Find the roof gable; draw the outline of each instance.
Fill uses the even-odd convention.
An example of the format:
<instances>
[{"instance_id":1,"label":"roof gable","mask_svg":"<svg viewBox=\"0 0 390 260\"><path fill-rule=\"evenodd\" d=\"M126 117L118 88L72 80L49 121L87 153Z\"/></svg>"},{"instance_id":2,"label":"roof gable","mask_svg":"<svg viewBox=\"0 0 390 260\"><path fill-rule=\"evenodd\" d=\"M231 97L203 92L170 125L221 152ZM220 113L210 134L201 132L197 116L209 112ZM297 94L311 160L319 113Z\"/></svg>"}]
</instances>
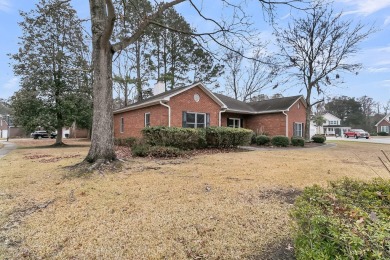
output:
<instances>
[{"instance_id":1,"label":"roof gable","mask_svg":"<svg viewBox=\"0 0 390 260\"><path fill-rule=\"evenodd\" d=\"M323 115L323 116L326 120L330 121L341 120L341 119L334 115L328 112Z\"/></svg>"},{"instance_id":2,"label":"roof gable","mask_svg":"<svg viewBox=\"0 0 390 260\"><path fill-rule=\"evenodd\" d=\"M390 123L390 114L388 114L380 120L375 126L377 126L383 121L388 121L386 122Z\"/></svg>"}]
</instances>

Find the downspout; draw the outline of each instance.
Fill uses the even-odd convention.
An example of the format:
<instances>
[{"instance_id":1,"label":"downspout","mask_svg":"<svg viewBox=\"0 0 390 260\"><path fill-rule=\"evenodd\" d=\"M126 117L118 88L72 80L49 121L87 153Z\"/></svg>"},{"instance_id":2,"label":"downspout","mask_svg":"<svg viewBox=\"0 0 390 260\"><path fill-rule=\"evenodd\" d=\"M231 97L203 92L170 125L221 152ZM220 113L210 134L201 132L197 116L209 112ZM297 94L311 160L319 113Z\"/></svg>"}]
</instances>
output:
<instances>
[{"instance_id":1,"label":"downspout","mask_svg":"<svg viewBox=\"0 0 390 260\"><path fill-rule=\"evenodd\" d=\"M282 112L286 117L286 137L288 137L288 114L284 112L286 112L287 111L282 111Z\"/></svg>"},{"instance_id":2,"label":"downspout","mask_svg":"<svg viewBox=\"0 0 390 260\"><path fill-rule=\"evenodd\" d=\"M222 115L220 115L224 112L226 112L226 107L224 110L220 110L219 113L219 125L217 126L221 127L221 119Z\"/></svg>"},{"instance_id":3,"label":"downspout","mask_svg":"<svg viewBox=\"0 0 390 260\"><path fill-rule=\"evenodd\" d=\"M165 104L161 101L160 100L160 104L163 106L167 107L168 109L168 127L171 127L171 107L169 105Z\"/></svg>"}]
</instances>

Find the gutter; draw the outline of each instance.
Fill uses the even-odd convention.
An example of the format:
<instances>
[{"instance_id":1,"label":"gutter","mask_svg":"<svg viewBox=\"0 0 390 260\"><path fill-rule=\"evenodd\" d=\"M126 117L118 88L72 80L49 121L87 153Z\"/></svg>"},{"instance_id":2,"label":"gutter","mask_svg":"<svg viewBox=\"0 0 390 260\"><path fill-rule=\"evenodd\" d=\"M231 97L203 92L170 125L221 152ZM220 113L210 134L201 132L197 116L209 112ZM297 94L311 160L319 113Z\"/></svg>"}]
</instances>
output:
<instances>
[{"instance_id":1,"label":"gutter","mask_svg":"<svg viewBox=\"0 0 390 260\"><path fill-rule=\"evenodd\" d=\"M288 114L286 114L286 111L282 111L282 112L286 117L286 137L288 137Z\"/></svg>"},{"instance_id":2,"label":"gutter","mask_svg":"<svg viewBox=\"0 0 390 260\"><path fill-rule=\"evenodd\" d=\"M222 115L221 114L225 112L226 112L227 109L225 108L224 110L220 110L219 113L219 127L221 127L221 119Z\"/></svg>"},{"instance_id":3,"label":"gutter","mask_svg":"<svg viewBox=\"0 0 390 260\"><path fill-rule=\"evenodd\" d=\"M168 105L162 102L162 101L161 99L159 103L163 106L168 108L168 127L171 127L171 107Z\"/></svg>"}]
</instances>

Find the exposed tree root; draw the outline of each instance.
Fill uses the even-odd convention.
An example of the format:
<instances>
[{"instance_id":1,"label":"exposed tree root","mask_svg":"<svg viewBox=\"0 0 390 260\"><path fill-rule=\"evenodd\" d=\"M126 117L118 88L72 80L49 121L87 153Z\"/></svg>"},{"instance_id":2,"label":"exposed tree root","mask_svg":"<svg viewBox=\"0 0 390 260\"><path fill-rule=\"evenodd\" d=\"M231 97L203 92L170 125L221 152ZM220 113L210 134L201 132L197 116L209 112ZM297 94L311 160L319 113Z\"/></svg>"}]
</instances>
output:
<instances>
[{"instance_id":1,"label":"exposed tree root","mask_svg":"<svg viewBox=\"0 0 390 260\"><path fill-rule=\"evenodd\" d=\"M68 146L68 145L62 142L58 143L57 142L53 144L52 143L51 147L64 147Z\"/></svg>"},{"instance_id":2,"label":"exposed tree root","mask_svg":"<svg viewBox=\"0 0 390 260\"><path fill-rule=\"evenodd\" d=\"M85 160L75 165L64 167L70 171L70 174L65 174L67 175L63 177L65 178L80 177L88 177L92 175L90 174L97 173L103 175L106 173L113 173L118 172L122 170L122 160L116 160L112 161L101 159L100 159L96 161L92 163L91 163Z\"/></svg>"}]
</instances>

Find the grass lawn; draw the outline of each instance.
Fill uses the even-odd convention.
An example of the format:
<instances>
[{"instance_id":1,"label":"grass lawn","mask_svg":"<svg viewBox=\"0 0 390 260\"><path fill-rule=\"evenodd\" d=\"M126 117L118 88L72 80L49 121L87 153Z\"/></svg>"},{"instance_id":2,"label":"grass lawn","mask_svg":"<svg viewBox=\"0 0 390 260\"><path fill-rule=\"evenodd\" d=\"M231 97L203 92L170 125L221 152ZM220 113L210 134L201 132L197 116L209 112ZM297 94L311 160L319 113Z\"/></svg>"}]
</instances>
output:
<instances>
[{"instance_id":1,"label":"grass lawn","mask_svg":"<svg viewBox=\"0 0 390 260\"><path fill-rule=\"evenodd\" d=\"M89 175L85 177L74 177L64 166L74 165L83 159L88 150L88 142L65 140L71 146L64 148L50 148L42 146L50 144L53 140L18 141L21 147L0 160L0 258L19 259L23 257L34 259L153 259L157 258L180 259L190 258L225 259L288 259L292 257L288 214L294 198L306 186L314 184L326 185L328 181L348 177L365 180L377 177L390 178L389 174L378 159L383 149L390 156L390 145L335 141L336 147L289 150L273 150L202 155L186 159L163 160L133 159L126 161L121 172Z\"/></svg>"}]
</instances>

